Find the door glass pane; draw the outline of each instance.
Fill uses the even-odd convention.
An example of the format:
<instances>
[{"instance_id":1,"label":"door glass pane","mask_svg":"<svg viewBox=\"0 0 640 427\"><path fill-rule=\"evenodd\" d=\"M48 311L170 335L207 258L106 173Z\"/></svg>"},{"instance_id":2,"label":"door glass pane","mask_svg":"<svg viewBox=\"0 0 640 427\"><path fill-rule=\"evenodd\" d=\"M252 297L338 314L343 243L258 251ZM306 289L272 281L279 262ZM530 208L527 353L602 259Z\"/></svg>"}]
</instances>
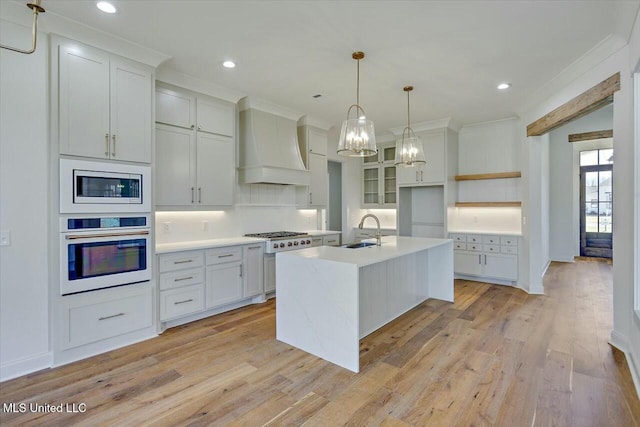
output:
<instances>
[{"instance_id":1,"label":"door glass pane","mask_svg":"<svg viewBox=\"0 0 640 427\"><path fill-rule=\"evenodd\" d=\"M599 150L599 164L603 165L606 164L612 164L613 162L613 149L603 149Z\"/></svg>"},{"instance_id":2,"label":"door glass pane","mask_svg":"<svg viewBox=\"0 0 640 427\"><path fill-rule=\"evenodd\" d=\"M393 147L388 147L384 149L383 154L383 160L386 161L395 161L395 146L391 146Z\"/></svg>"},{"instance_id":3,"label":"door glass pane","mask_svg":"<svg viewBox=\"0 0 640 427\"><path fill-rule=\"evenodd\" d=\"M364 190L363 188L364 197L364 203L371 204L378 204L378 190L379 186L378 181L378 167L373 168L365 169L363 171L364 176L363 180Z\"/></svg>"},{"instance_id":4,"label":"door glass pane","mask_svg":"<svg viewBox=\"0 0 640 427\"><path fill-rule=\"evenodd\" d=\"M384 168L384 177L385 175L384 188L385 193L384 202L386 204L391 204L396 203L396 166L389 166Z\"/></svg>"},{"instance_id":5,"label":"door glass pane","mask_svg":"<svg viewBox=\"0 0 640 427\"><path fill-rule=\"evenodd\" d=\"M603 233L612 233L612 202L601 202L599 209L599 218L598 222L599 228L598 232Z\"/></svg>"},{"instance_id":6,"label":"door glass pane","mask_svg":"<svg viewBox=\"0 0 640 427\"><path fill-rule=\"evenodd\" d=\"M612 200L612 171L601 171L599 177L599 201L604 202L608 202Z\"/></svg>"},{"instance_id":7,"label":"door glass pane","mask_svg":"<svg viewBox=\"0 0 640 427\"><path fill-rule=\"evenodd\" d=\"M376 154L371 156L365 157L363 158L363 162L366 164L377 163L378 161L378 155Z\"/></svg>"},{"instance_id":8,"label":"door glass pane","mask_svg":"<svg viewBox=\"0 0 640 427\"><path fill-rule=\"evenodd\" d=\"M584 151L580 152L580 166L584 166L597 165L598 163L598 150L592 150L588 151Z\"/></svg>"}]
</instances>

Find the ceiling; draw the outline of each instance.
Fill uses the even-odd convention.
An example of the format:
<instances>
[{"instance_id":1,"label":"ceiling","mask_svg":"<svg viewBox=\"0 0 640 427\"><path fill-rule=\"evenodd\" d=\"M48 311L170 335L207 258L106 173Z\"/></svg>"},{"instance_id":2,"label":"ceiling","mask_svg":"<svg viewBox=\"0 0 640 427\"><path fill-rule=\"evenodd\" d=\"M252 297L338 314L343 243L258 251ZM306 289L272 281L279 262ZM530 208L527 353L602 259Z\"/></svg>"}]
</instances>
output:
<instances>
[{"instance_id":1,"label":"ceiling","mask_svg":"<svg viewBox=\"0 0 640 427\"><path fill-rule=\"evenodd\" d=\"M360 103L380 134L407 123L405 84L415 88L411 95L412 123L452 117L462 125L515 116L519 106L575 61L609 36L627 41L638 10L639 1L323 1L319 0L285 1L158 1L112 0L118 11L115 15L104 14L95 7L95 1L73 0L43 0L47 13L54 13L169 55L171 59L161 66L293 109L334 124L341 123L349 106L355 102L356 62L351 57L352 51L361 50L367 55L360 65ZM238 66L231 70L221 67L221 61L233 59ZM496 84L507 81L514 85L508 91L497 91Z\"/></svg>"}]
</instances>

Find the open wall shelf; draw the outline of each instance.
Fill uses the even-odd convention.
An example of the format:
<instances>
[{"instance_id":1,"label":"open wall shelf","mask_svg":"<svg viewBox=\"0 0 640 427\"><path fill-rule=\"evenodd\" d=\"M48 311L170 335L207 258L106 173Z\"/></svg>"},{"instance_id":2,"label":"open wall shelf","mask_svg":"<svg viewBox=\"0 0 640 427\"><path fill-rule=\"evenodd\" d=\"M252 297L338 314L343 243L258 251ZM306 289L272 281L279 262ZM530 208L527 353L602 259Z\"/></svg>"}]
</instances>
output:
<instances>
[{"instance_id":1,"label":"open wall shelf","mask_svg":"<svg viewBox=\"0 0 640 427\"><path fill-rule=\"evenodd\" d=\"M518 201L511 201L507 202L456 202L454 207L521 207L522 202Z\"/></svg>"},{"instance_id":2,"label":"open wall shelf","mask_svg":"<svg viewBox=\"0 0 640 427\"><path fill-rule=\"evenodd\" d=\"M457 181L478 180L491 179L518 178L522 177L520 171L515 171L513 172L486 173L480 174L460 175L456 175L454 179Z\"/></svg>"}]
</instances>

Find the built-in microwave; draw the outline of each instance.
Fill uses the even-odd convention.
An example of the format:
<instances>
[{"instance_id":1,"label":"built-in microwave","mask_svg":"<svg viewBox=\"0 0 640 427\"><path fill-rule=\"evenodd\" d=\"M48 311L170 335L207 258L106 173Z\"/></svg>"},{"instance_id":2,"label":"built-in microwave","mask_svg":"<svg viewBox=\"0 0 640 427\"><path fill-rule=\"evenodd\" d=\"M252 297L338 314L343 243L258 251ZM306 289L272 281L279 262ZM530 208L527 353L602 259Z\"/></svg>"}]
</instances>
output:
<instances>
[{"instance_id":1,"label":"built-in microwave","mask_svg":"<svg viewBox=\"0 0 640 427\"><path fill-rule=\"evenodd\" d=\"M152 240L150 234L150 215L135 216L131 215L101 216L84 215L71 217L61 216L60 243L60 295L65 295L110 287L119 286L151 280L152 275L151 270Z\"/></svg>"},{"instance_id":2,"label":"built-in microwave","mask_svg":"<svg viewBox=\"0 0 640 427\"><path fill-rule=\"evenodd\" d=\"M149 166L112 163L99 162L84 160L68 159L60 159L60 213L83 213L138 212L145 213L151 211L150 195L151 182Z\"/></svg>"}]
</instances>

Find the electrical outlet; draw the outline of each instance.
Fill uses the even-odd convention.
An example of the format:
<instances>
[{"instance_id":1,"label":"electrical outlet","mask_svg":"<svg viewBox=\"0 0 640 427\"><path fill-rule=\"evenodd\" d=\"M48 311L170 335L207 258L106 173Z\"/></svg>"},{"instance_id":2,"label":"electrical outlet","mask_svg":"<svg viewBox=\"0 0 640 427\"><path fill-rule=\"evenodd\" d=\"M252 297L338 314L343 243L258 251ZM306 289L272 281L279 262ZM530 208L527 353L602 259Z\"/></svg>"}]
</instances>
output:
<instances>
[{"instance_id":1,"label":"electrical outlet","mask_svg":"<svg viewBox=\"0 0 640 427\"><path fill-rule=\"evenodd\" d=\"M202 231L206 232L207 231L209 230L209 221L207 220L203 220L202 223Z\"/></svg>"},{"instance_id":2,"label":"electrical outlet","mask_svg":"<svg viewBox=\"0 0 640 427\"><path fill-rule=\"evenodd\" d=\"M0 231L0 246L10 246L11 244L11 232L9 231Z\"/></svg>"},{"instance_id":3,"label":"electrical outlet","mask_svg":"<svg viewBox=\"0 0 640 427\"><path fill-rule=\"evenodd\" d=\"M162 225L162 230L164 234L169 234L171 231L171 222L163 222Z\"/></svg>"}]
</instances>

